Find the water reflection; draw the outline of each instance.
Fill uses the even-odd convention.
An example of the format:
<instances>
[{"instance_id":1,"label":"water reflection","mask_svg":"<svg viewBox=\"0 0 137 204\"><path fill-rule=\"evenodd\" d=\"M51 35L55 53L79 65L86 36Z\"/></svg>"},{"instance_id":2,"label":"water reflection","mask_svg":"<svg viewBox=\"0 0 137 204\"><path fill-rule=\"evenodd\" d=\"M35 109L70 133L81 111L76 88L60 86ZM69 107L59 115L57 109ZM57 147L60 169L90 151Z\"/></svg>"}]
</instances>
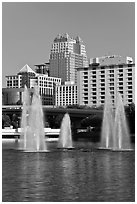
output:
<instances>
[{"instance_id":1,"label":"water reflection","mask_svg":"<svg viewBox=\"0 0 137 204\"><path fill-rule=\"evenodd\" d=\"M51 202L59 202L63 201L66 202L73 201L77 202L81 201L86 202L99 202L103 201L110 202L122 201L126 202L130 201L134 201L134 177L135 179L134 170L134 152L121 152L89 151L85 152L80 150L66 151L67 152L60 151L45 153L25 153L7 149L3 151L2 177L3 181L3 201L8 202L13 202L17 201L20 202L24 201L31 202Z\"/></svg>"}]
</instances>

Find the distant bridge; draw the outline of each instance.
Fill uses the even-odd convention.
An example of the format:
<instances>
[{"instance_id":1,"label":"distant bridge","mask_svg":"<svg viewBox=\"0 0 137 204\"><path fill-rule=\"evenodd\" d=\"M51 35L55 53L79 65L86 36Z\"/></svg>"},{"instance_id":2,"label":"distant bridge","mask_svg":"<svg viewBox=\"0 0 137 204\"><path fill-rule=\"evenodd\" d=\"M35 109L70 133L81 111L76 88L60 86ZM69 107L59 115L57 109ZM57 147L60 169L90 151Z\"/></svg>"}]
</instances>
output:
<instances>
[{"instance_id":1,"label":"distant bridge","mask_svg":"<svg viewBox=\"0 0 137 204\"><path fill-rule=\"evenodd\" d=\"M53 115L58 116L56 115L68 113L70 116L71 117L79 118L83 118L87 117L91 115L95 115L102 116L103 112L102 110L92 109L79 109L67 108L63 108L47 106L42 106L43 108L43 112L47 115ZM22 106L18 105L19 106L14 106L10 105L12 106L2 106L2 113L12 114L13 113L20 113L21 115L22 110Z\"/></svg>"}]
</instances>

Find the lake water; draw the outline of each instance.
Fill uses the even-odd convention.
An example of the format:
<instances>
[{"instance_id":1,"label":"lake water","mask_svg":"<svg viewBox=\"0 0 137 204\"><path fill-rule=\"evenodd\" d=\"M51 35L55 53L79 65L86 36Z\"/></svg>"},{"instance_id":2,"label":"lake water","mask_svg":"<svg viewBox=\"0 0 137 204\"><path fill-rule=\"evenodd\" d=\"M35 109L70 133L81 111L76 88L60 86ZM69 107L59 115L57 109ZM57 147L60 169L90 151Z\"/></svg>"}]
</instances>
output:
<instances>
[{"instance_id":1,"label":"lake water","mask_svg":"<svg viewBox=\"0 0 137 204\"><path fill-rule=\"evenodd\" d=\"M77 142L73 144L77 149L66 151L57 150L55 142L47 144L51 152L43 153L27 153L16 150L18 143L7 143L3 143L2 160L2 201L5 202L66 202L72 201L77 202L135 202L135 151L127 152L114 152L99 150L93 150L92 148L94 144L87 142Z\"/></svg>"}]
</instances>

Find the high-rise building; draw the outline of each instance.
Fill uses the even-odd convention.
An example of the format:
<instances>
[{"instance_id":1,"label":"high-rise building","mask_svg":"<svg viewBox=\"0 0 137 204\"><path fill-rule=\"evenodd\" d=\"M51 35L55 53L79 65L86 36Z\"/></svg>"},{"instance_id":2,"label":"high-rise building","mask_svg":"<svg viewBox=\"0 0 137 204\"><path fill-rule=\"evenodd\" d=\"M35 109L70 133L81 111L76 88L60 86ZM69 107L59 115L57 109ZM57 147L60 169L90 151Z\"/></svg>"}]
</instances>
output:
<instances>
[{"instance_id":1,"label":"high-rise building","mask_svg":"<svg viewBox=\"0 0 137 204\"><path fill-rule=\"evenodd\" d=\"M114 106L116 105L117 97L117 92L120 92L122 96L124 105L127 105L133 102L135 102L135 65L131 57L123 57L114 55L112 56L107 56L99 58L95 58L91 60L91 64L88 67L82 68L77 69L78 73L78 78L77 83L78 91L77 89L78 95L78 104L82 105L86 105L93 106L91 105L99 106L104 104L105 102L105 93L108 89L110 92Z\"/></svg>"},{"instance_id":2,"label":"high-rise building","mask_svg":"<svg viewBox=\"0 0 137 204\"><path fill-rule=\"evenodd\" d=\"M49 63L50 61L50 76L62 78L62 82L69 81L77 82L77 72L76 68L88 66L88 61L85 46L83 43L83 42L80 37L72 38L66 33L63 36L59 35L55 38L51 49L50 58Z\"/></svg>"}]
</instances>

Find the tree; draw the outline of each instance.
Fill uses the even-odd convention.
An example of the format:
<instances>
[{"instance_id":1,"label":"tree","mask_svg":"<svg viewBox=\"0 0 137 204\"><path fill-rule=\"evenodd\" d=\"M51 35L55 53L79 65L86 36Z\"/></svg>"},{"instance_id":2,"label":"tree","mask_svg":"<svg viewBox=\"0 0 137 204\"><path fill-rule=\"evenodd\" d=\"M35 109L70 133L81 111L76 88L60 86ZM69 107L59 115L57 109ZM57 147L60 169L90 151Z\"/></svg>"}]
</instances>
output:
<instances>
[{"instance_id":1,"label":"tree","mask_svg":"<svg viewBox=\"0 0 137 204\"><path fill-rule=\"evenodd\" d=\"M131 133L135 133L135 105L136 104L132 103L130 105L125 107L125 111L127 119L129 126L130 131Z\"/></svg>"},{"instance_id":2,"label":"tree","mask_svg":"<svg viewBox=\"0 0 137 204\"><path fill-rule=\"evenodd\" d=\"M6 127L10 127L11 125L11 120L9 116L9 114L8 116L5 112L2 116L2 128Z\"/></svg>"},{"instance_id":3,"label":"tree","mask_svg":"<svg viewBox=\"0 0 137 204\"><path fill-rule=\"evenodd\" d=\"M60 128L61 122L64 116L64 114L61 114L57 115L54 122L55 122L55 126L56 128Z\"/></svg>"},{"instance_id":4,"label":"tree","mask_svg":"<svg viewBox=\"0 0 137 204\"><path fill-rule=\"evenodd\" d=\"M84 127L90 127L88 126L95 127L101 127L102 121L102 117L101 116L93 115L94 116L90 116L85 118L81 121L81 125Z\"/></svg>"}]
</instances>

